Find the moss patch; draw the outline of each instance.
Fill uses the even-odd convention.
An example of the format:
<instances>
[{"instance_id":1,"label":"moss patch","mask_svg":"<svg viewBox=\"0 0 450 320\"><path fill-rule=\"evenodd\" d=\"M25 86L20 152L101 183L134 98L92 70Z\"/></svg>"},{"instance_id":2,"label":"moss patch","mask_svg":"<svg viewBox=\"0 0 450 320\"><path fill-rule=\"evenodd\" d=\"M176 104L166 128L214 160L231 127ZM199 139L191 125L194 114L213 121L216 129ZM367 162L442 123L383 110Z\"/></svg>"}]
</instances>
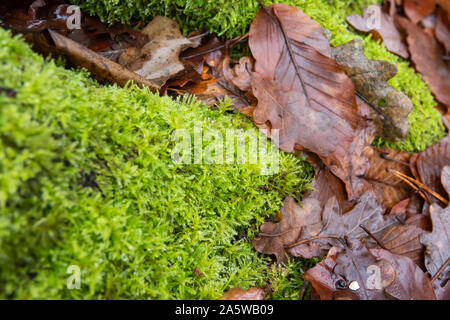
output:
<instances>
[{"instance_id":1,"label":"moss patch","mask_svg":"<svg viewBox=\"0 0 450 320\"><path fill-rule=\"evenodd\" d=\"M444 129L439 113L433 108L436 104L427 85L408 63L387 51L384 46L370 37L354 31L345 21L346 16L355 13L361 13L365 5L383 2L379 0L358 0L354 1L340 0L271 0L262 2L266 4L275 3L284 3L298 7L324 27L332 32L331 45L336 46L356 38L363 38L366 56L370 59L386 60L397 65L399 74L388 82L395 88L405 93L413 101L414 109L408 118L410 125L410 133L404 142L390 143L378 138L374 144L380 146L387 146L411 152L424 150L428 146L440 140L444 135ZM154 15L165 15L178 21L184 32L205 28L214 33L230 38L245 33L258 10L258 3L254 0L168 0L161 1L147 0L118 0L113 2L108 0L90 0L84 1L74 0L75 3L79 3L92 14L99 15L104 21L129 23L131 19L149 21Z\"/></svg>"},{"instance_id":2,"label":"moss patch","mask_svg":"<svg viewBox=\"0 0 450 320\"><path fill-rule=\"evenodd\" d=\"M66 70L34 53L20 38L12 38L7 31L0 29L0 93L0 298L67 298L102 299L123 298L152 299L215 299L230 287L263 285L268 281L278 284L274 293L277 298L289 297L300 289L300 281L286 282L284 273L267 269L268 258L259 256L249 241L263 220L278 211L286 194L298 197L309 184L313 170L300 159L280 152L280 173L268 176L257 174L258 165L175 165L171 159L173 129L189 127L198 120L206 127L222 130L229 128L251 129L253 125L244 116L226 111L211 110L192 99L174 101L134 87L124 89L113 86L100 86L83 72ZM67 290L67 269L72 264L81 268L81 290ZM205 277L194 276L194 268L199 268ZM300 271L301 261L295 264L296 275ZM287 274L292 273L295 266L287 267Z\"/></svg>"}]
</instances>

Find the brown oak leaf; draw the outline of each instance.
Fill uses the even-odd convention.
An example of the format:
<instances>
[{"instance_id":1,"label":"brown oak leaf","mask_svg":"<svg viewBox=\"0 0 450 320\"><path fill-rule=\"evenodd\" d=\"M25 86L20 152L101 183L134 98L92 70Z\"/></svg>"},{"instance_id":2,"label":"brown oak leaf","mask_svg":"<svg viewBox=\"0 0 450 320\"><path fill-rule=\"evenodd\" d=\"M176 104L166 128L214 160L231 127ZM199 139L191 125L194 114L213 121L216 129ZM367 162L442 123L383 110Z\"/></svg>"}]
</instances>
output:
<instances>
[{"instance_id":1,"label":"brown oak leaf","mask_svg":"<svg viewBox=\"0 0 450 320\"><path fill-rule=\"evenodd\" d=\"M362 41L358 39L346 43L340 46L333 48L332 52L335 59L344 69L346 73L352 80L357 91L366 99L381 111L378 118L381 123L382 133L385 138L392 141L397 141L405 138L409 130L408 117L413 108L413 104L406 95L387 84L388 80L395 76L397 70L397 66L386 61L369 60L364 55L364 49Z\"/></svg>"},{"instance_id":2,"label":"brown oak leaf","mask_svg":"<svg viewBox=\"0 0 450 320\"><path fill-rule=\"evenodd\" d=\"M425 17L429 15L434 11L435 7L435 0L404 0L404 9L405 13L410 19L415 24L422 20Z\"/></svg>"}]
</instances>

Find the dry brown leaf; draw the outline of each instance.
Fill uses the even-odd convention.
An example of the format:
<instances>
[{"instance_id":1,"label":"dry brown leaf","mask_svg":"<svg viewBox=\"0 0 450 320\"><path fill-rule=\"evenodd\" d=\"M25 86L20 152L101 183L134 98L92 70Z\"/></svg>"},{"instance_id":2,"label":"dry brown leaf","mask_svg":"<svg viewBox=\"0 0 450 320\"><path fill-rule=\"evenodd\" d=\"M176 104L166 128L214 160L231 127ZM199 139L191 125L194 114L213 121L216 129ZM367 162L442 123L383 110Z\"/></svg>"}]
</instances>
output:
<instances>
[{"instance_id":1,"label":"dry brown leaf","mask_svg":"<svg viewBox=\"0 0 450 320\"><path fill-rule=\"evenodd\" d=\"M349 199L357 199L364 189L364 183L358 178L360 167L366 162L360 156L363 151L363 141L357 132L358 114L353 85L341 68L330 56L330 49L327 38L322 28L301 11L288 5L276 4L260 10L253 22L250 29L249 44L256 61L252 82L253 93L258 100L258 104L253 113L253 120L259 126L266 126L273 130L279 130L279 147L286 152L305 149L318 155L334 174L345 182Z\"/></svg>"},{"instance_id":2,"label":"dry brown leaf","mask_svg":"<svg viewBox=\"0 0 450 320\"><path fill-rule=\"evenodd\" d=\"M406 60L409 56L408 49L404 43L403 39L394 22L393 16L380 10L382 9L378 6L377 6L381 12L379 29L368 22L373 18L369 14L368 8L365 8L363 16L356 14L347 17L347 22L359 31L371 33L374 39L383 41L386 48L389 51L400 56Z\"/></svg>"},{"instance_id":3,"label":"dry brown leaf","mask_svg":"<svg viewBox=\"0 0 450 320\"><path fill-rule=\"evenodd\" d=\"M404 0L404 9L405 13L410 19L415 25L425 17L429 15L434 11L435 7L435 0Z\"/></svg>"},{"instance_id":4,"label":"dry brown leaf","mask_svg":"<svg viewBox=\"0 0 450 320\"><path fill-rule=\"evenodd\" d=\"M58 51L67 56L67 57L74 65L85 68L91 72L92 77L100 81L106 81L116 83L121 86L125 86L130 81L132 81L139 86L145 86L155 91L159 89L158 85L124 68L118 64L98 54L70 39L51 30L48 30L53 40Z\"/></svg>"},{"instance_id":5,"label":"dry brown leaf","mask_svg":"<svg viewBox=\"0 0 450 320\"><path fill-rule=\"evenodd\" d=\"M119 57L119 64L125 67L143 77L156 83L160 86L164 85L169 78L184 70L184 65L180 62L179 57L182 50L191 47L198 47L201 39L191 40L183 36L180 31L178 23L166 17L156 16L140 33L148 37L149 41L141 47L130 47L124 50Z\"/></svg>"},{"instance_id":6,"label":"dry brown leaf","mask_svg":"<svg viewBox=\"0 0 450 320\"><path fill-rule=\"evenodd\" d=\"M443 138L440 142L431 146L424 151L414 156L411 160L411 169L416 179L448 200L447 193L441 182L441 175L443 167L450 164L450 136L448 136ZM438 202L439 200L429 194L429 197L432 202Z\"/></svg>"},{"instance_id":7,"label":"dry brown leaf","mask_svg":"<svg viewBox=\"0 0 450 320\"><path fill-rule=\"evenodd\" d=\"M376 149L370 161L370 168L365 177L366 179L372 186L379 202L383 204L388 210L390 210L401 201L409 198L410 194L412 190L410 186L390 172L388 170L394 170L399 171L410 176L411 173L408 165L411 154L389 149Z\"/></svg>"},{"instance_id":8,"label":"dry brown leaf","mask_svg":"<svg viewBox=\"0 0 450 320\"><path fill-rule=\"evenodd\" d=\"M322 300L389 300L393 299L406 300L416 299L421 300L427 299L435 300L436 298L429 278L407 257L392 254L386 250L378 249L366 249L359 240L349 240L342 250L332 250L325 260L306 272L305 279L311 282L312 287Z\"/></svg>"},{"instance_id":9,"label":"dry brown leaf","mask_svg":"<svg viewBox=\"0 0 450 320\"><path fill-rule=\"evenodd\" d=\"M361 225L374 234L379 234L391 226L398 223L394 216L383 216L384 210L377 202L372 192L368 192L362 196L359 203L351 210L345 214L341 214L338 202L335 197L329 199L323 210L318 199L309 197L303 200L302 207L298 205L293 198L287 197L281 212L281 221L277 223L270 222L263 224L258 238L254 238L252 242L257 251L266 254L275 254L279 263L286 261L286 252L293 256L308 258L324 255L337 240L345 237L352 238L366 237L367 233L360 227Z\"/></svg>"},{"instance_id":10,"label":"dry brown leaf","mask_svg":"<svg viewBox=\"0 0 450 320\"><path fill-rule=\"evenodd\" d=\"M382 135L387 139L393 141L401 140L405 138L409 130L408 117L413 108L413 104L406 95L387 84L388 80L395 76L397 70L397 66L386 61L368 60L364 55L364 48L361 40L354 40L337 47L333 48L332 53L337 62L343 67L346 73L352 80L357 91L365 97L368 101L381 110L382 114L378 114L378 119L382 128Z\"/></svg>"},{"instance_id":11,"label":"dry brown leaf","mask_svg":"<svg viewBox=\"0 0 450 320\"><path fill-rule=\"evenodd\" d=\"M443 50L434 38L418 26L399 16L395 16L398 23L405 31L408 34L407 39L411 55L411 59L415 66L418 72L422 74L424 80L428 82L436 99L444 105L445 105L448 111L450 108L450 95L448 94L450 91L450 69L446 63L442 60Z\"/></svg>"},{"instance_id":12,"label":"dry brown leaf","mask_svg":"<svg viewBox=\"0 0 450 320\"><path fill-rule=\"evenodd\" d=\"M265 293L263 289L258 287L253 287L247 290L246 290L239 288L233 288L224 293L224 295L219 299L222 300L264 300L265 296Z\"/></svg>"},{"instance_id":13,"label":"dry brown leaf","mask_svg":"<svg viewBox=\"0 0 450 320\"><path fill-rule=\"evenodd\" d=\"M423 234L420 239L422 244L426 246L425 259L425 266L431 276L435 275L439 269L450 257L450 206L443 208L437 204L430 205L430 214L433 227L432 232ZM447 166L442 169L442 184L450 197L450 166ZM450 265L439 275L438 279L443 282L450 279Z\"/></svg>"},{"instance_id":14,"label":"dry brown leaf","mask_svg":"<svg viewBox=\"0 0 450 320\"><path fill-rule=\"evenodd\" d=\"M445 47L447 56L448 55L450 55L450 18L447 12L439 7L438 11L437 23L436 21L435 31L435 35L437 40Z\"/></svg>"},{"instance_id":15,"label":"dry brown leaf","mask_svg":"<svg viewBox=\"0 0 450 320\"><path fill-rule=\"evenodd\" d=\"M379 240L381 242L385 249L389 250L391 253L408 257L415 263L419 266L423 267L424 252L425 250L423 246L420 242L420 237L424 230L413 225L397 225L399 226L394 226L388 229Z\"/></svg>"}]
</instances>

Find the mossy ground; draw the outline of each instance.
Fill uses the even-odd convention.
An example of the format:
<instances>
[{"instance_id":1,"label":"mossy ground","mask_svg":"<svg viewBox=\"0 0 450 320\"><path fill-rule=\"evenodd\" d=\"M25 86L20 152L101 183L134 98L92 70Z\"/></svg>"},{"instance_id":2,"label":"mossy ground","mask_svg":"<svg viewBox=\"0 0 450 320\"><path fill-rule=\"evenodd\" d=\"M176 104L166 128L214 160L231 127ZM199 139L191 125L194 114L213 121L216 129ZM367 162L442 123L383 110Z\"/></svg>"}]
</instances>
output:
<instances>
[{"instance_id":1,"label":"mossy ground","mask_svg":"<svg viewBox=\"0 0 450 320\"><path fill-rule=\"evenodd\" d=\"M264 4L277 3L284 3L298 7L332 33L330 45L337 46L356 38L361 38L364 42L366 56L370 59L385 60L398 65L398 74L388 82L395 88L403 92L413 101L414 109L409 116L410 132L405 141L394 143L387 142L381 139L376 139L375 144L379 146L386 146L411 152L420 151L441 139L446 134L439 114L434 108L437 104L434 100L427 85L406 61L387 51L381 43L372 39L370 35L361 34L352 29L345 21L345 17L354 13L361 13L364 6L373 3L381 3L381 0L264 0ZM229 38L244 34L248 28L258 10L258 2L254 0L162 0L119 0L115 1L103 0L90 0L84 1L72 0L76 3L82 3L82 7L92 13L100 16L104 21L129 23L132 19L148 21L155 15L165 15L178 21L185 33L203 28L220 35Z\"/></svg>"},{"instance_id":2,"label":"mossy ground","mask_svg":"<svg viewBox=\"0 0 450 320\"><path fill-rule=\"evenodd\" d=\"M279 209L285 196L291 194L297 197L308 187L312 174L310 166L292 155L281 153L280 172L275 175L259 175L257 165L190 165L174 164L171 158L173 129L188 128L195 122L202 122L205 127L223 130L230 128L250 129L254 127L246 117L223 109L211 110L190 98L176 101L133 87L100 86L83 72L67 70L35 54L20 38L11 38L8 32L0 28L0 87L17 91L16 97L8 96L3 89L0 97L0 298L62 298L215 299L230 287L240 286L246 288L272 281L275 298L291 298L298 294L302 282L299 277L304 261L299 260L285 266L286 270L268 269L269 258L258 255L249 241L261 223ZM81 268L81 290L66 289L67 269L72 264ZM200 277L192 274L196 267L206 276Z\"/></svg>"}]
</instances>

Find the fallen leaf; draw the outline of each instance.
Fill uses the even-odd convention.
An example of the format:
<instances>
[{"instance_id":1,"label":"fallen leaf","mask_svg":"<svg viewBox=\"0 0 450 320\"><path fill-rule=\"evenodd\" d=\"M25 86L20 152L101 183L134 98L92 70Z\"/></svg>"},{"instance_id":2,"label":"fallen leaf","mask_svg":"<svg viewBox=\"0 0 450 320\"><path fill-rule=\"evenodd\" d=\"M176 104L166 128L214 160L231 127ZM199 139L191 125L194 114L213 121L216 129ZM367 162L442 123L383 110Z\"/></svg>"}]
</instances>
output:
<instances>
[{"instance_id":1,"label":"fallen leaf","mask_svg":"<svg viewBox=\"0 0 450 320\"><path fill-rule=\"evenodd\" d=\"M406 257L394 254L382 249L366 249L359 240L348 240L343 250L337 250L316 266L306 272L305 279L311 282L312 287L322 300L390 300L394 299L403 300L417 299L422 300L436 299L430 280L419 267Z\"/></svg>"},{"instance_id":2,"label":"fallen leaf","mask_svg":"<svg viewBox=\"0 0 450 320\"><path fill-rule=\"evenodd\" d=\"M364 11L363 16L356 14L349 16L346 19L349 24L357 30L366 33L371 33L374 39L383 41L387 50L405 59L409 57L408 49L404 43L402 36L395 24L393 16L387 13L383 12L381 8L377 5L373 5L369 8L377 7L380 13L379 26L371 21L374 19L370 13L374 9L365 8Z\"/></svg>"},{"instance_id":3,"label":"fallen leaf","mask_svg":"<svg viewBox=\"0 0 450 320\"><path fill-rule=\"evenodd\" d=\"M286 152L305 149L317 154L333 173L345 183L349 199L355 199L363 192L365 184L357 178L359 172L355 172L360 165L354 165L354 161L364 162L359 155L362 149L357 131L357 109L353 84L340 67L330 56L330 49L326 35L321 27L300 10L284 4L274 4L259 11L250 28L249 45L256 62L252 80L253 95L258 99L258 104L253 113L253 120L259 126L266 126L273 130L279 130L279 147Z\"/></svg>"},{"instance_id":4,"label":"fallen leaf","mask_svg":"<svg viewBox=\"0 0 450 320\"><path fill-rule=\"evenodd\" d=\"M430 205L430 214L433 228L431 233L424 233L420 239L422 244L426 247L425 258L425 266L431 276L435 275L439 269L447 260L450 256L450 206L443 208L437 204ZM447 166L442 169L442 184L447 192L450 196L450 166ZM442 282L450 279L450 266L447 266L447 268L441 272L438 278Z\"/></svg>"},{"instance_id":5,"label":"fallen leaf","mask_svg":"<svg viewBox=\"0 0 450 320\"><path fill-rule=\"evenodd\" d=\"M378 115L381 122L382 134L386 139L393 141L401 140L405 138L409 130L408 117L413 108L413 104L405 94L396 90L386 83L388 80L395 76L397 70L397 66L386 61L368 60L364 55L364 49L362 41L358 39L346 43L332 49L334 59L344 68L345 72L352 80L357 91L383 113Z\"/></svg>"},{"instance_id":6,"label":"fallen leaf","mask_svg":"<svg viewBox=\"0 0 450 320\"><path fill-rule=\"evenodd\" d=\"M427 148L427 149L411 158L411 170L415 177L419 181L448 200L447 193L441 182L441 175L444 166L450 164L450 136L446 136L439 142ZM440 201L430 194L428 194L431 201L434 202Z\"/></svg>"},{"instance_id":7,"label":"fallen leaf","mask_svg":"<svg viewBox=\"0 0 450 320\"><path fill-rule=\"evenodd\" d=\"M435 28L435 35L437 40L445 47L447 56L448 55L450 55L450 19L448 13L444 10L440 8L439 8L437 12L438 16L437 15L437 20Z\"/></svg>"},{"instance_id":8,"label":"fallen leaf","mask_svg":"<svg viewBox=\"0 0 450 320\"><path fill-rule=\"evenodd\" d=\"M263 289L258 287L253 287L247 290L246 290L239 288L233 288L224 293L224 295L219 299L222 300L264 300L265 296L265 293Z\"/></svg>"},{"instance_id":9,"label":"fallen leaf","mask_svg":"<svg viewBox=\"0 0 450 320\"><path fill-rule=\"evenodd\" d=\"M408 257L415 263L420 267L424 267L423 261L424 257L424 252L425 250L423 246L420 242L420 237L424 231L423 229L419 228L414 225L396 225L398 226L393 226L387 230L379 240L382 245L393 254L402 255Z\"/></svg>"},{"instance_id":10,"label":"fallen leaf","mask_svg":"<svg viewBox=\"0 0 450 320\"><path fill-rule=\"evenodd\" d=\"M58 51L66 56L74 65L85 68L90 71L92 76L99 81L108 81L124 87L130 80L142 87L145 86L153 90L158 90L159 86L151 81L141 77L135 73L128 70L116 63L100 55L72 40L51 30L48 30Z\"/></svg>"},{"instance_id":11,"label":"fallen leaf","mask_svg":"<svg viewBox=\"0 0 450 320\"><path fill-rule=\"evenodd\" d=\"M407 39L411 55L411 59L415 66L417 71L421 73L425 81L427 81L432 90L432 92L437 100L447 107L448 111L450 108L450 95L447 93L450 92L450 69L446 63L442 60L442 57L444 52L434 37L433 37L423 30L420 27L401 17L396 16L396 20L403 29L408 34Z\"/></svg>"},{"instance_id":12,"label":"fallen leaf","mask_svg":"<svg viewBox=\"0 0 450 320\"><path fill-rule=\"evenodd\" d=\"M408 175L411 174L409 167L409 161L411 154L385 148L387 149L375 149L374 155L370 158L370 167L364 178L372 185L375 194L379 202L383 204L388 210L390 210L401 201L409 198L410 194L412 190L410 186L390 172L388 170L396 170Z\"/></svg>"},{"instance_id":13,"label":"fallen leaf","mask_svg":"<svg viewBox=\"0 0 450 320\"><path fill-rule=\"evenodd\" d=\"M355 239L369 236L360 226L362 225L373 234L377 234L398 223L394 216L383 216L384 210L377 202L372 192L368 192L361 197L360 202L356 204L354 208L345 214L341 214L338 202L335 197L330 199L322 210L319 200L309 197L302 201L302 206L298 205L293 198L289 197L285 200L284 205L281 210L281 221L277 223L268 222L261 226L259 237L252 239L253 246L259 252L266 254L275 254L279 263L286 261L286 253L297 257L310 258L324 255L336 242L345 237Z\"/></svg>"},{"instance_id":14,"label":"fallen leaf","mask_svg":"<svg viewBox=\"0 0 450 320\"><path fill-rule=\"evenodd\" d=\"M404 9L405 13L410 19L415 25L425 17L429 15L434 11L435 7L435 0L404 0Z\"/></svg>"},{"instance_id":15,"label":"fallen leaf","mask_svg":"<svg viewBox=\"0 0 450 320\"><path fill-rule=\"evenodd\" d=\"M143 77L155 83L160 87L170 78L184 69L184 66L179 59L181 51L190 47L198 47L201 39L191 40L183 36L180 31L178 23L166 17L157 16L140 32L150 40L141 47L130 47L124 50L120 56L118 62L123 66Z\"/></svg>"}]
</instances>

